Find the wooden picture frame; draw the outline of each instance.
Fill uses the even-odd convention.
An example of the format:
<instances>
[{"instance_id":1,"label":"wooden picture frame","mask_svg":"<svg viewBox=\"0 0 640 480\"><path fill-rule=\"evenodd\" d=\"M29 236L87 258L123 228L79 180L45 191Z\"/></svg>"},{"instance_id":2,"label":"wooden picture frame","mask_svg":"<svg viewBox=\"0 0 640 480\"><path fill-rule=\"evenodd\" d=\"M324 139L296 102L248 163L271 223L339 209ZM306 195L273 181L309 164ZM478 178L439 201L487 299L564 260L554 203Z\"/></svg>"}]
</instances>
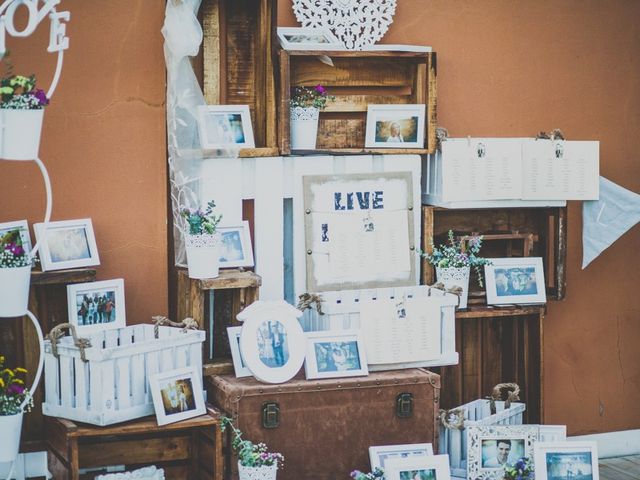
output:
<instances>
[{"instance_id":1,"label":"wooden picture frame","mask_svg":"<svg viewBox=\"0 0 640 480\"><path fill-rule=\"evenodd\" d=\"M367 117L365 147L370 148L393 148L420 149L424 148L426 104L387 104L383 105L369 104L367 110Z\"/></svg>"},{"instance_id":2,"label":"wooden picture frame","mask_svg":"<svg viewBox=\"0 0 640 480\"><path fill-rule=\"evenodd\" d=\"M83 267L99 265L100 261L91 218L74 220L60 221L33 224L37 243L40 242L39 254L42 271L49 271Z\"/></svg>"},{"instance_id":3,"label":"wooden picture frame","mask_svg":"<svg viewBox=\"0 0 640 480\"><path fill-rule=\"evenodd\" d=\"M250 112L248 105L200 105L197 110L198 114L198 129L200 136L200 144L203 149L238 148L254 148L255 144Z\"/></svg>"},{"instance_id":4,"label":"wooden picture frame","mask_svg":"<svg viewBox=\"0 0 640 480\"><path fill-rule=\"evenodd\" d=\"M538 304L546 302L546 289L544 277L543 257L524 257L522 258L501 258L491 259L492 265L484 265L484 271L486 283L487 305L511 304Z\"/></svg>"},{"instance_id":5,"label":"wooden picture frame","mask_svg":"<svg viewBox=\"0 0 640 480\"><path fill-rule=\"evenodd\" d=\"M371 471L374 471L377 467L385 471L385 466L386 460L394 458L408 458L428 456L433 455L433 447L431 443L420 443L416 444L404 444L396 445L374 446L369 446L369 452Z\"/></svg>"},{"instance_id":6,"label":"wooden picture frame","mask_svg":"<svg viewBox=\"0 0 640 480\"><path fill-rule=\"evenodd\" d=\"M206 410L202 385L201 372L196 366L191 366L158 373L149 377L149 386L152 396L158 424L160 426L172 423L206 414Z\"/></svg>"},{"instance_id":7,"label":"wooden picture frame","mask_svg":"<svg viewBox=\"0 0 640 480\"><path fill-rule=\"evenodd\" d=\"M121 328L126 326L126 314L124 284L124 279L114 279L101 281L67 285L68 322L76 327L78 335L101 331Z\"/></svg>"},{"instance_id":8,"label":"wooden picture frame","mask_svg":"<svg viewBox=\"0 0 640 480\"><path fill-rule=\"evenodd\" d=\"M323 331L306 333L307 345L305 363L306 379L338 378L368 375L368 371L364 341L360 331L354 330L346 330L344 331Z\"/></svg>"}]
</instances>

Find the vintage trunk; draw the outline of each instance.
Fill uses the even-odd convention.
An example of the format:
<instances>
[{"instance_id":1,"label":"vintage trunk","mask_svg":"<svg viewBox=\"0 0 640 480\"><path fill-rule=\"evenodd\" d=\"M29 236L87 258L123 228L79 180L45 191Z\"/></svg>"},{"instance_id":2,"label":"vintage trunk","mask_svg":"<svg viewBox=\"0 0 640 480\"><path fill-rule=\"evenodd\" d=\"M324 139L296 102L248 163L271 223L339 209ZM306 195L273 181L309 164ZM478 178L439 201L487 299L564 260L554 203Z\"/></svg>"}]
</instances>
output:
<instances>
[{"instance_id":1,"label":"vintage trunk","mask_svg":"<svg viewBox=\"0 0 640 480\"><path fill-rule=\"evenodd\" d=\"M322 480L348 478L351 471L357 469L369 471L368 446L419 443L432 443L437 450L440 379L438 375L423 369L410 369L401 371L376 372L364 377L306 381L300 376L286 384L276 385L261 384L252 378L237 379L233 376L214 376L207 379L208 398L225 413L233 417L246 438L256 442L265 442L271 451L281 452L285 457L285 468L278 472L278 480ZM236 458L226 448L226 479L237 478Z\"/></svg>"}]
</instances>

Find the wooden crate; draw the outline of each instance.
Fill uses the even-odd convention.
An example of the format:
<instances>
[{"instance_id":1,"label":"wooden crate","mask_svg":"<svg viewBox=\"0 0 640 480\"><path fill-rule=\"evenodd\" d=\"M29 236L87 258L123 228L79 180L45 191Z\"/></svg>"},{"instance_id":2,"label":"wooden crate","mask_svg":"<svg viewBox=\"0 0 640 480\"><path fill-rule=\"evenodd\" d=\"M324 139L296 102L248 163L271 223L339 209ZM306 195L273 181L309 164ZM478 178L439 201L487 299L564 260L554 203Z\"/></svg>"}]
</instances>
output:
<instances>
[{"instance_id":1,"label":"wooden crate","mask_svg":"<svg viewBox=\"0 0 640 480\"><path fill-rule=\"evenodd\" d=\"M154 416L111 427L93 427L58 418L47 418L46 423L46 442L48 453L49 469L55 480L70 480L93 479L98 473L80 474L80 469L105 467L113 465L125 465L128 470L144 466L153 465L165 469L166 480L223 480L222 436L219 426L219 412L208 406L208 413L202 416L159 427Z\"/></svg>"},{"instance_id":2,"label":"wooden crate","mask_svg":"<svg viewBox=\"0 0 640 480\"><path fill-rule=\"evenodd\" d=\"M523 424L523 413L527 406L523 403L512 403L509 409L505 408L505 401L495 401L496 413L491 415L490 400L478 399L455 408L464 410L464 427L460 429L440 427L438 454L448 454L452 476L466 478L467 474L467 449L466 426L519 425Z\"/></svg>"},{"instance_id":3,"label":"wooden crate","mask_svg":"<svg viewBox=\"0 0 640 480\"><path fill-rule=\"evenodd\" d=\"M182 319L188 317L194 318L204 329L206 333L203 358L203 375L233 373L233 366L226 327L241 325L235 317L247 306L258 300L261 277L251 271L229 270L221 270L219 277L211 279L190 279L186 269L178 269L177 306L178 318Z\"/></svg>"},{"instance_id":4,"label":"wooden crate","mask_svg":"<svg viewBox=\"0 0 640 480\"><path fill-rule=\"evenodd\" d=\"M515 208L476 209L447 209L430 206L422 206L422 250L430 253L432 238L435 245L447 242L447 232L452 229L457 236L473 234L487 235L500 234L495 238L484 242L480 253L484 257L494 258L510 256L530 256L543 258L547 298L553 300L564 299L566 284L567 226L567 207ZM480 290L472 268L472 275L469 287L469 304L484 303L484 290ZM520 235L524 240L525 234L533 234L535 238L531 251L527 252L515 250L520 246L512 238ZM435 270L427 261L422 261L422 283L429 285L435 283ZM500 235L504 235L504 240L500 240Z\"/></svg>"},{"instance_id":5,"label":"wooden crate","mask_svg":"<svg viewBox=\"0 0 640 480\"><path fill-rule=\"evenodd\" d=\"M210 104L249 105L256 147L252 149L241 149L240 157L266 157L279 155L277 143L274 56L276 42L277 0L204 0L202 4L203 46L203 88L206 102Z\"/></svg>"},{"instance_id":6,"label":"wooden crate","mask_svg":"<svg viewBox=\"0 0 640 480\"><path fill-rule=\"evenodd\" d=\"M92 346L85 350L86 362L82 360L79 348L75 346L71 336L62 337L58 343L58 357L54 356L50 340L45 340L45 401L43 408L43 415L55 416L102 426L122 422L152 414L154 407L148 379L152 374L193 365L198 371L202 365L202 344L205 332L194 330L185 331L171 327L158 327L158 338L155 337L155 326L143 324L94 333L87 336Z\"/></svg>"},{"instance_id":7,"label":"wooden crate","mask_svg":"<svg viewBox=\"0 0 640 480\"><path fill-rule=\"evenodd\" d=\"M338 155L370 153L389 154L424 154L435 151L436 105L436 54L431 52L426 53L377 51L373 52L335 51L290 51L280 50L280 74L278 122L278 134L281 154L288 155L292 153L290 146L290 127L289 106L292 89L301 86L312 87L318 84L325 86L336 98L336 102L330 102L320 118L316 151ZM366 117L368 104L427 104L425 123L425 148L413 149L380 148L376 149L365 148ZM320 54L331 58L334 66L330 66L317 59Z\"/></svg>"}]
</instances>

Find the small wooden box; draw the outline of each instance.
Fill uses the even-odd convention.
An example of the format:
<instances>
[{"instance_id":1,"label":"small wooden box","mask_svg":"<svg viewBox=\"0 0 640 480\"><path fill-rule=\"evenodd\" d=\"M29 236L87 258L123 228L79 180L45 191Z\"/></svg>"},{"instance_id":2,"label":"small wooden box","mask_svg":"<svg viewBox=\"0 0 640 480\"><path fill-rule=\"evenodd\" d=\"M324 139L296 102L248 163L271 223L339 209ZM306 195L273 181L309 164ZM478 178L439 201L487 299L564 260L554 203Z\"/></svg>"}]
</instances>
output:
<instances>
[{"instance_id":1,"label":"small wooden box","mask_svg":"<svg viewBox=\"0 0 640 480\"><path fill-rule=\"evenodd\" d=\"M281 155L288 155L292 153L290 146L290 101L292 89L299 86L312 87L318 84L325 86L330 94L336 97L335 102L330 102L320 116L316 151L337 155L371 153L386 154L426 154L434 151L436 144L435 132L436 124L436 54L432 52L422 53L377 51L373 52L351 51L292 51L280 50L280 85L279 90L278 133ZM425 148L409 149L379 148L375 149L365 148L366 117L368 104L426 104L425 131ZM334 66L330 66L317 59L322 55L330 57Z\"/></svg>"},{"instance_id":2,"label":"small wooden box","mask_svg":"<svg viewBox=\"0 0 640 480\"><path fill-rule=\"evenodd\" d=\"M129 469L152 465L165 469L166 480L221 480L223 475L222 436L219 426L219 411L208 407L208 413L202 416L159 427L154 416L113 427L97 427L80 424L67 420L56 418L46 418L46 439L49 468L55 480L76 480L95 477L98 473L80 475L80 469L105 467L113 465L124 465Z\"/></svg>"}]
</instances>

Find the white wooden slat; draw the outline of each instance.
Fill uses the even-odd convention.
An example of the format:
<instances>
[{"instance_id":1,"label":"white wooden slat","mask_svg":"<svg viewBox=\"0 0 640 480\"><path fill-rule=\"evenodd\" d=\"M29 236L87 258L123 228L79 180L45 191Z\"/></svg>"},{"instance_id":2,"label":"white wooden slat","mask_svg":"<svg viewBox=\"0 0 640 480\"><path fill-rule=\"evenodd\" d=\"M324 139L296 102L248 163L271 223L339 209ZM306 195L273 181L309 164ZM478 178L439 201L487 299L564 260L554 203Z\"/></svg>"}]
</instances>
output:
<instances>
[{"instance_id":1,"label":"white wooden slat","mask_svg":"<svg viewBox=\"0 0 640 480\"><path fill-rule=\"evenodd\" d=\"M464 432L460 430L455 430L451 432L450 452L449 450L450 461L452 466L460 466L462 459L462 437Z\"/></svg>"},{"instance_id":2,"label":"white wooden slat","mask_svg":"<svg viewBox=\"0 0 640 480\"><path fill-rule=\"evenodd\" d=\"M255 243L254 247L255 255L256 271L262 278L262 286L260 290L260 298L264 300L281 300L284 296L284 254L283 250L284 242L284 229L283 206L284 191L283 178L283 163L280 157L257 159L255 166L256 179L254 208L255 214Z\"/></svg>"},{"instance_id":3,"label":"white wooden slat","mask_svg":"<svg viewBox=\"0 0 640 480\"><path fill-rule=\"evenodd\" d=\"M201 343L193 344L189 347L189 357L188 366L195 366L196 371L201 371L202 367L202 353Z\"/></svg>"},{"instance_id":4,"label":"white wooden slat","mask_svg":"<svg viewBox=\"0 0 640 480\"><path fill-rule=\"evenodd\" d=\"M358 173L373 172L373 155L358 155L356 156L350 156L344 157L344 173L349 174L354 173Z\"/></svg>"},{"instance_id":5,"label":"white wooden slat","mask_svg":"<svg viewBox=\"0 0 640 480\"><path fill-rule=\"evenodd\" d=\"M45 396L45 403L52 405L60 405L59 379L58 360L55 358L52 353L46 353L44 361Z\"/></svg>"},{"instance_id":6,"label":"white wooden slat","mask_svg":"<svg viewBox=\"0 0 640 480\"><path fill-rule=\"evenodd\" d=\"M133 343L138 344L144 343L145 339L145 332L147 325L142 324L138 324L138 325L133 326Z\"/></svg>"},{"instance_id":7,"label":"white wooden slat","mask_svg":"<svg viewBox=\"0 0 640 480\"><path fill-rule=\"evenodd\" d=\"M71 358L64 356L60 356L60 379L61 405L64 407L73 407L73 389L74 385L73 380L73 363Z\"/></svg>"},{"instance_id":8,"label":"white wooden slat","mask_svg":"<svg viewBox=\"0 0 640 480\"><path fill-rule=\"evenodd\" d=\"M223 223L229 225L237 225L242 219L242 162L236 158L216 158L202 160L200 191L200 200L201 206L205 206L208 201L214 200L216 204L216 212L223 214Z\"/></svg>"},{"instance_id":9,"label":"white wooden slat","mask_svg":"<svg viewBox=\"0 0 640 480\"><path fill-rule=\"evenodd\" d=\"M189 346L179 346L181 347L176 347L175 351L175 355L174 368L182 368L187 366L188 362Z\"/></svg>"},{"instance_id":10,"label":"white wooden slat","mask_svg":"<svg viewBox=\"0 0 640 480\"><path fill-rule=\"evenodd\" d=\"M101 386L102 392L99 401L100 403L99 412L110 412L116 409L115 398L115 380L114 376L115 366L115 361L107 360L100 363L98 367L101 371Z\"/></svg>"},{"instance_id":11,"label":"white wooden slat","mask_svg":"<svg viewBox=\"0 0 640 480\"><path fill-rule=\"evenodd\" d=\"M130 365L130 358L126 357L122 357L115 360L116 372L115 384L116 386L117 408L121 410L127 408L131 405L131 401L130 397L131 393L130 388L131 383L130 372L131 372Z\"/></svg>"},{"instance_id":12,"label":"white wooden slat","mask_svg":"<svg viewBox=\"0 0 640 480\"><path fill-rule=\"evenodd\" d=\"M158 371L165 372L171 370L175 368L174 363L174 349L172 348L170 349L165 349L161 351L160 356L160 370Z\"/></svg>"},{"instance_id":13,"label":"white wooden slat","mask_svg":"<svg viewBox=\"0 0 640 480\"><path fill-rule=\"evenodd\" d=\"M87 381L88 379L88 365L80 359L74 358L73 360L75 372L75 407L85 409L88 403L89 386Z\"/></svg>"},{"instance_id":14,"label":"white wooden slat","mask_svg":"<svg viewBox=\"0 0 640 480\"><path fill-rule=\"evenodd\" d=\"M118 330L109 330L105 331L105 349L113 348L118 346L118 341L119 337Z\"/></svg>"},{"instance_id":15,"label":"white wooden slat","mask_svg":"<svg viewBox=\"0 0 640 480\"><path fill-rule=\"evenodd\" d=\"M95 412L102 410L102 394L103 384L101 364L95 363L90 363L88 367L89 369L89 410Z\"/></svg>"},{"instance_id":16,"label":"white wooden slat","mask_svg":"<svg viewBox=\"0 0 640 480\"><path fill-rule=\"evenodd\" d=\"M145 375L144 354L138 354L131 357L131 385L132 405L140 405L145 403Z\"/></svg>"},{"instance_id":17,"label":"white wooden slat","mask_svg":"<svg viewBox=\"0 0 640 480\"><path fill-rule=\"evenodd\" d=\"M145 389L147 402L152 401L151 396L151 392L149 386L149 381L150 377L159 372L159 352L154 351L145 354L145 363L146 367L145 372Z\"/></svg>"}]
</instances>

